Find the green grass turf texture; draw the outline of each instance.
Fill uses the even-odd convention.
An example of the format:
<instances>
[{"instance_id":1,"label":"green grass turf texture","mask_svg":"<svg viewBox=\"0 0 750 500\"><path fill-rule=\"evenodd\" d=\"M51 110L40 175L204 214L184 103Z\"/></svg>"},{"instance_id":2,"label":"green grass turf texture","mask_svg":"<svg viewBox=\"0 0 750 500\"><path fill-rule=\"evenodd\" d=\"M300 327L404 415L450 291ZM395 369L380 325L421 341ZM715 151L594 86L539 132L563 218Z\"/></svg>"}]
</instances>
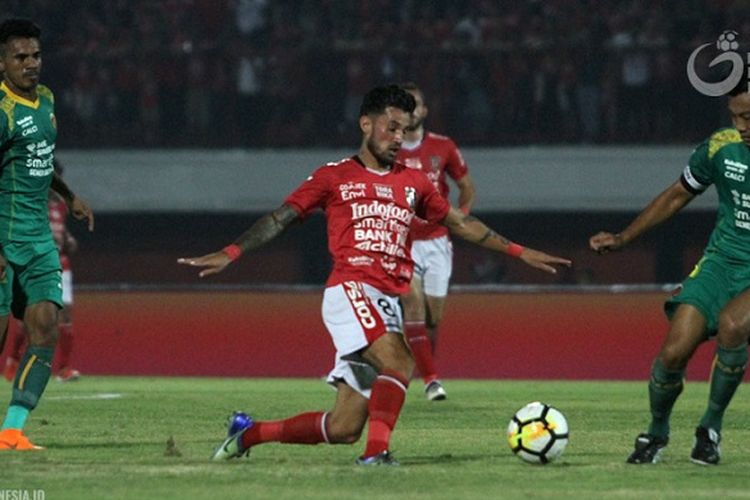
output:
<instances>
[{"instance_id":1,"label":"green grass turf texture","mask_svg":"<svg viewBox=\"0 0 750 500\"><path fill-rule=\"evenodd\" d=\"M318 446L267 444L255 448L249 458L213 464L207 457L224 436L226 415L237 408L251 412L256 419L276 419L311 410L328 408L335 395L320 379L235 379L85 377L80 382L64 384L51 382L44 399L27 424L27 435L48 449L41 452L0 452L0 489L44 490L45 500L121 498L136 499L233 498L448 499L471 498L733 498L750 496L750 431L748 394L741 386L725 419L722 465L702 468L688 461L694 427L703 410L707 394L706 383L688 383L673 415L672 440L662 463L649 467L624 464L637 433L644 430L647 423L646 383L551 381L446 381L449 399L442 402L426 402L420 381L414 380L391 446L402 467L357 467L353 463L364 447L364 437L356 445ZM510 453L504 433L512 412L532 400L542 400L561 409L570 423L570 442L561 459L544 467L526 464ZM88 399L103 393L122 394L118 399ZM176 452L167 452L169 436L173 436Z\"/></svg>"}]
</instances>

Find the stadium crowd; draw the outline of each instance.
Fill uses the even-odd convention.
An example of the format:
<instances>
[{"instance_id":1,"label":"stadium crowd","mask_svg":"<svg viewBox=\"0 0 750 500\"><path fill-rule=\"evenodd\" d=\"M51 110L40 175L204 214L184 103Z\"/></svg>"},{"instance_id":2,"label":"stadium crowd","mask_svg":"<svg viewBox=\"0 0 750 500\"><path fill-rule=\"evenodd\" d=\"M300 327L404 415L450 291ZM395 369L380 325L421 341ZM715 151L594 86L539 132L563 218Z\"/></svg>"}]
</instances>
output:
<instances>
[{"instance_id":1,"label":"stadium crowd","mask_svg":"<svg viewBox=\"0 0 750 500\"><path fill-rule=\"evenodd\" d=\"M46 81L57 93L58 117L67 125L60 139L61 147L238 147L347 146L356 142L354 123L362 94L377 82L417 80L431 101L431 128L445 132L464 145L605 142L690 142L701 139L714 121L717 126L723 118L723 103L699 95L685 78L685 64L691 51L729 29L737 30L740 38L750 39L750 22L737 1L619 0L359 0L69 0L5 0L4 14L34 18L45 30ZM699 127L689 116L705 117Z\"/></svg>"}]
</instances>

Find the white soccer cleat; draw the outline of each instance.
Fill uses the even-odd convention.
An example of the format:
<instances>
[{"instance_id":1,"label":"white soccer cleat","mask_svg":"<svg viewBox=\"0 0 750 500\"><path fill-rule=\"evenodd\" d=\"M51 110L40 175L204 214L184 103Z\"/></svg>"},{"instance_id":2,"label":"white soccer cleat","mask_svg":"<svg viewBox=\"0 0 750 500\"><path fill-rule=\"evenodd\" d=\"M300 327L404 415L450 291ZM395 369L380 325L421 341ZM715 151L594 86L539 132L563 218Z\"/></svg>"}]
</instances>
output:
<instances>
[{"instance_id":1,"label":"white soccer cleat","mask_svg":"<svg viewBox=\"0 0 750 500\"><path fill-rule=\"evenodd\" d=\"M433 401L439 401L447 399L447 393L442 385L439 380L434 380L427 385L425 389L426 396L428 400Z\"/></svg>"},{"instance_id":2,"label":"white soccer cleat","mask_svg":"<svg viewBox=\"0 0 750 500\"><path fill-rule=\"evenodd\" d=\"M211 461L219 461L228 460L234 458L238 458L249 454L250 448L244 448L242 445L242 436L246 429L243 429L238 432L226 438L214 451L211 457Z\"/></svg>"}]
</instances>

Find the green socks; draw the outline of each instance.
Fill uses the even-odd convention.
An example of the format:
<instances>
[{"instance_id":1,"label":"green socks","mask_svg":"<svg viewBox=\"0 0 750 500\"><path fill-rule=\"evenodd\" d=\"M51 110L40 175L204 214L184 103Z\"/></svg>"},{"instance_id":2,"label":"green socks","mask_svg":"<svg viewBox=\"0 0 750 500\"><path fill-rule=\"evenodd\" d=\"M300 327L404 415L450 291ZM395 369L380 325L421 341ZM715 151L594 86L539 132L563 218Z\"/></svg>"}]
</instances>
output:
<instances>
[{"instance_id":1,"label":"green socks","mask_svg":"<svg viewBox=\"0 0 750 500\"><path fill-rule=\"evenodd\" d=\"M11 405L8 409L5 419L0 430L9 429L23 429L24 426L30 412L29 409L21 406Z\"/></svg>"},{"instance_id":2,"label":"green socks","mask_svg":"<svg viewBox=\"0 0 750 500\"><path fill-rule=\"evenodd\" d=\"M737 348L724 348L718 345L711 378L708 406L700 422L701 427L710 428L720 432L724 413L744 375L748 359L747 343Z\"/></svg>"},{"instance_id":3,"label":"green socks","mask_svg":"<svg viewBox=\"0 0 750 500\"><path fill-rule=\"evenodd\" d=\"M649 428L648 433L658 437L665 438L669 437L669 418L675 402L683 389L684 369L676 370L667 370L659 359L656 359L653 364L648 388L649 392L650 409L652 418Z\"/></svg>"},{"instance_id":4,"label":"green socks","mask_svg":"<svg viewBox=\"0 0 750 500\"><path fill-rule=\"evenodd\" d=\"M50 347L43 347L29 346L20 362L17 374L14 382L11 402L11 406L20 406L32 410L35 408L48 383L51 373L51 365L54 354L54 348Z\"/></svg>"}]
</instances>

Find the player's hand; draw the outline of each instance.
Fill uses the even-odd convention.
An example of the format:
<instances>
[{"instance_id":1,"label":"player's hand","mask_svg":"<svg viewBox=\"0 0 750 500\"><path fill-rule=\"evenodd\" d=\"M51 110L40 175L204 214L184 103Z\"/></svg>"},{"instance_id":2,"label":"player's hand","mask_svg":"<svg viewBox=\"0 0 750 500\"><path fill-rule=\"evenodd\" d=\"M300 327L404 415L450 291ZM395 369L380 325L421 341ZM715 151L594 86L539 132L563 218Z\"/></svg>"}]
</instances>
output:
<instances>
[{"instance_id":1,"label":"player's hand","mask_svg":"<svg viewBox=\"0 0 750 500\"><path fill-rule=\"evenodd\" d=\"M556 265L560 266L571 267L572 261L568 259L549 255L543 252L526 247L520 255L519 258L530 266L552 274L557 274L557 270Z\"/></svg>"},{"instance_id":2,"label":"player's hand","mask_svg":"<svg viewBox=\"0 0 750 500\"><path fill-rule=\"evenodd\" d=\"M618 250L623 247L625 243L619 233L615 234L607 232L600 232L590 238L589 245L591 249L602 255L612 251Z\"/></svg>"},{"instance_id":3,"label":"player's hand","mask_svg":"<svg viewBox=\"0 0 750 500\"><path fill-rule=\"evenodd\" d=\"M70 203L69 207L70 211L74 218L79 220L88 219L88 230L93 232L94 228L94 216L92 211L86 202L79 197L75 196Z\"/></svg>"},{"instance_id":4,"label":"player's hand","mask_svg":"<svg viewBox=\"0 0 750 500\"><path fill-rule=\"evenodd\" d=\"M199 277L203 277L219 273L225 269L232 261L228 255L224 251L219 251L199 257L185 258L178 258L177 263L197 267L201 267L205 268L199 273Z\"/></svg>"}]
</instances>

